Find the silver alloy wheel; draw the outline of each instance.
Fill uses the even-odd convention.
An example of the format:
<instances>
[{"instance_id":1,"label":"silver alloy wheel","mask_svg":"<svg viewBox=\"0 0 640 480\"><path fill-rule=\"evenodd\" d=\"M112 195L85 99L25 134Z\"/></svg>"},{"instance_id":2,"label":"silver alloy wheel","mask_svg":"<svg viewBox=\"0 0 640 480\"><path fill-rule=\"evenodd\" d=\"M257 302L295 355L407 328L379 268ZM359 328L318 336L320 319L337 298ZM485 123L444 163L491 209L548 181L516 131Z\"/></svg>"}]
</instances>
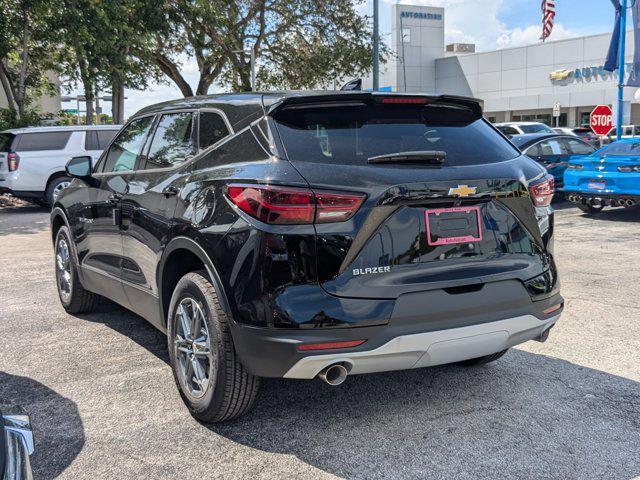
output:
<instances>
[{"instance_id":1,"label":"silver alloy wheel","mask_svg":"<svg viewBox=\"0 0 640 480\"><path fill-rule=\"evenodd\" d=\"M66 188L70 185L71 181L63 181L56 185L52 193L53 201L56 202L62 190Z\"/></svg>"},{"instance_id":2,"label":"silver alloy wheel","mask_svg":"<svg viewBox=\"0 0 640 480\"><path fill-rule=\"evenodd\" d=\"M61 236L56 247L56 271L58 282L58 290L65 304L69 302L72 290L72 279L69 247L65 238Z\"/></svg>"},{"instance_id":3,"label":"silver alloy wheel","mask_svg":"<svg viewBox=\"0 0 640 480\"><path fill-rule=\"evenodd\" d=\"M190 296L182 300L176 310L174 321L174 336L173 341L175 358L182 383L186 388L189 395L197 399L205 395L211 382L211 367L213 363L210 338L204 311L198 302Z\"/></svg>"}]
</instances>

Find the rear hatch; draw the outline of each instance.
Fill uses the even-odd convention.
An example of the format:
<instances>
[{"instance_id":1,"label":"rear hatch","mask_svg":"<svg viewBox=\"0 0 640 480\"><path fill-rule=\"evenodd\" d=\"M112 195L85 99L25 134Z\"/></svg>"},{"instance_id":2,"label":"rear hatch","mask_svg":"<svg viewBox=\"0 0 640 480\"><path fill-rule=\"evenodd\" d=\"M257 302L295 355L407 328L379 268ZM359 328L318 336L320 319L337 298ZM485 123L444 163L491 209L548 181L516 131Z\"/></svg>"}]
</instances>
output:
<instances>
[{"instance_id":1,"label":"rear hatch","mask_svg":"<svg viewBox=\"0 0 640 480\"><path fill-rule=\"evenodd\" d=\"M544 169L525 157L486 121L477 102L459 98L361 94L316 100L303 99L281 106L273 115L287 156L314 191L327 190L365 194L367 198L354 217L345 222L316 223L317 270L320 285L331 295L354 298L396 298L407 293L438 289L463 292L478 289L488 282L528 280L549 269L550 262L542 229L527 188L528 180L544 175Z\"/></svg>"}]
</instances>

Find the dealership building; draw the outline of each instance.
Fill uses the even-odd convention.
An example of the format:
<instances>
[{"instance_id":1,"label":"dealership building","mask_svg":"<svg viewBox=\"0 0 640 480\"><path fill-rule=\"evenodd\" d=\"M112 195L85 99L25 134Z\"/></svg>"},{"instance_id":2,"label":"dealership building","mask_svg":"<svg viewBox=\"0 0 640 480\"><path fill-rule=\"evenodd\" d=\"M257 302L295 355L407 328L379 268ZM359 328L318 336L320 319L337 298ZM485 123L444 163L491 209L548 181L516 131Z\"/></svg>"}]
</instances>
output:
<instances>
[{"instance_id":1,"label":"dealership building","mask_svg":"<svg viewBox=\"0 0 640 480\"><path fill-rule=\"evenodd\" d=\"M597 104L607 104L616 109L618 72L611 73L603 70L611 33L534 44L527 46L476 53L474 44L459 44L445 45L445 20L446 12L444 8L394 4L392 8L391 52L385 64L381 66L380 83L381 90L404 92L434 92L475 97L483 101L485 116L493 122L514 121L539 121L552 125L557 121L560 126L575 126L589 123L589 113ZM634 100L635 88L625 88L624 124L640 124L640 103ZM633 53L633 34L630 30L627 39L627 64L631 64ZM372 88L372 78L364 78L363 88ZM554 105L560 105L560 118L553 118Z\"/></svg>"}]
</instances>

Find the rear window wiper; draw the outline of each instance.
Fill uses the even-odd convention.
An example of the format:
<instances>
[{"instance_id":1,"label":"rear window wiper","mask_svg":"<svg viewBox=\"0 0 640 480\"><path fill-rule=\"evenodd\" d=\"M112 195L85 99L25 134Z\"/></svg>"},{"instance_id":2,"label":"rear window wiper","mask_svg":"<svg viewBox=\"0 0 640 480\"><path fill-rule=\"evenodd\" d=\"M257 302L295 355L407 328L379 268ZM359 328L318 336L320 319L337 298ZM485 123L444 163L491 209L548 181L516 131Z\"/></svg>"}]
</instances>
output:
<instances>
[{"instance_id":1,"label":"rear window wiper","mask_svg":"<svg viewBox=\"0 0 640 480\"><path fill-rule=\"evenodd\" d=\"M446 157L446 151L426 150L424 151L417 151L401 152L381 155L368 158L368 163L373 164L398 163L426 163L432 165L442 165Z\"/></svg>"}]
</instances>

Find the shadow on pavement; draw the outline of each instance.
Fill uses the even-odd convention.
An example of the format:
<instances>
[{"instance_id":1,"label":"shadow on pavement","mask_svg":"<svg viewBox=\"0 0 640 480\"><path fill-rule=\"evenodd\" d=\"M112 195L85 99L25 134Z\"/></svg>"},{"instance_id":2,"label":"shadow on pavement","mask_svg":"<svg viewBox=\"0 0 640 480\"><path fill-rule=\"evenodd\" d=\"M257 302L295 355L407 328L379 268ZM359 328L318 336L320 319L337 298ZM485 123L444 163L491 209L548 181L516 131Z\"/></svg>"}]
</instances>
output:
<instances>
[{"instance_id":1,"label":"shadow on pavement","mask_svg":"<svg viewBox=\"0 0 640 480\"><path fill-rule=\"evenodd\" d=\"M266 380L253 411L232 423L210 426L211 430L233 441L256 449L294 456L326 472L346 478L633 478L640 474L640 383L549 357L513 350L502 360L489 366L468 369L452 366L351 377L339 388L328 387L318 381Z\"/></svg>"},{"instance_id":2,"label":"shadow on pavement","mask_svg":"<svg viewBox=\"0 0 640 480\"><path fill-rule=\"evenodd\" d=\"M77 406L74 402L64 397L42 384L27 377L17 376L0 371L0 402L16 404L24 408L30 416L35 439L35 451L31 461L35 479L52 479L58 477L73 461L82 449L85 442L84 430Z\"/></svg>"},{"instance_id":3,"label":"shadow on pavement","mask_svg":"<svg viewBox=\"0 0 640 480\"><path fill-rule=\"evenodd\" d=\"M78 318L92 322L101 323L108 327L132 340L169 365L169 358L167 346L167 337L143 318L135 314L115 303L103 297L93 313L88 314L74 315Z\"/></svg>"},{"instance_id":4,"label":"shadow on pavement","mask_svg":"<svg viewBox=\"0 0 640 480\"><path fill-rule=\"evenodd\" d=\"M10 206L0 208L0 236L11 234L29 234L38 233L49 228L50 221L49 220L50 209L30 204L26 204L21 206Z\"/></svg>"},{"instance_id":5,"label":"shadow on pavement","mask_svg":"<svg viewBox=\"0 0 640 480\"><path fill-rule=\"evenodd\" d=\"M640 383L562 360L515 349L494 364L473 368L450 366L349 377L342 386L334 388L317 381L265 379L253 410L243 417L228 423L207 426L212 432L236 443L265 452L294 456L307 464L330 474L352 479L395 478L496 478L631 479L640 475ZM111 303L106 303L97 313L82 316L86 321L100 322L128 337L167 363L166 336L141 318Z\"/></svg>"}]
</instances>

